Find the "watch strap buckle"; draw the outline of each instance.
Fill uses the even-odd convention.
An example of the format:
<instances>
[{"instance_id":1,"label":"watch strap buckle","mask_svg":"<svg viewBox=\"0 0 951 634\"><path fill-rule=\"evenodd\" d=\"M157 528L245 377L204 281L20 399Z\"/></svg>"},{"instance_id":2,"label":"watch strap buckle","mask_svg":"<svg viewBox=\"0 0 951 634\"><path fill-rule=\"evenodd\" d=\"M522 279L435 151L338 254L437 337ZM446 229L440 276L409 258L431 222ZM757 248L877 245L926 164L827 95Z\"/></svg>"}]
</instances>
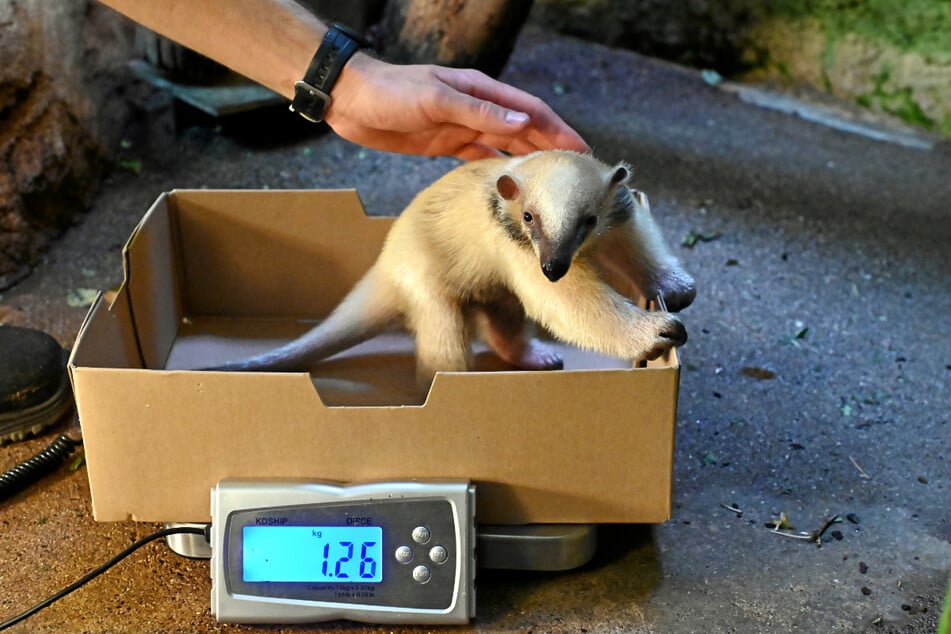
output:
<instances>
[{"instance_id":1,"label":"watch strap buckle","mask_svg":"<svg viewBox=\"0 0 951 634\"><path fill-rule=\"evenodd\" d=\"M311 122L319 122L323 120L324 114L331 102L331 91L343 67L354 53L367 43L357 33L343 25L335 23L330 27L313 58L302 80L296 82L294 98L290 106L290 110L299 114Z\"/></svg>"},{"instance_id":2,"label":"watch strap buckle","mask_svg":"<svg viewBox=\"0 0 951 634\"><path fill-rule=\"evenodd\" d=\"M295 91L295 96L289 107L290 112L296 112L309 121L317 123L322 119L314 118L311 113L323 113L327 106L329 106L331 99L329 94L303 81L298 81L294 83Z\"/></svg>"}]
</instances>

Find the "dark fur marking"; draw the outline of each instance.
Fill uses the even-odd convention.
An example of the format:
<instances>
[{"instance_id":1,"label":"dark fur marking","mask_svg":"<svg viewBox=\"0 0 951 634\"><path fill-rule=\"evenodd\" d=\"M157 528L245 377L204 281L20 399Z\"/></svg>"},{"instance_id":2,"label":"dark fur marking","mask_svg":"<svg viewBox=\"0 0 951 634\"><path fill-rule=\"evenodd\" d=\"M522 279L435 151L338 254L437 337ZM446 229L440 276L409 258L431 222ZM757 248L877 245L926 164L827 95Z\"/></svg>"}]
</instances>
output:
<instances>
[{"instance_id":1,"label":"dark fur marking","mask_svg":"<svg viewBox=\"0 0 951 634\"><path fill-rule=\"evenodd\" d=\"M502 201L497 194L490 195L490 208L493 216L496 221L503 229L511 240L522 246L530 247L530 240L521 230L520 226L505 212Z\"/></svg>"},{"instance_id":2,"label":"dark fur marking","mask_svg":"<svg viewBox=\"0 0 951 634\"><path fill-rule=\"evenodd\" d=\"M606 217L606 223L609 228L623 224L629 221L633 216L635 208L632 194L628 188L624 186L619 186L615 191L615 195L609 212Z\"/></svg>"}]
</instances>

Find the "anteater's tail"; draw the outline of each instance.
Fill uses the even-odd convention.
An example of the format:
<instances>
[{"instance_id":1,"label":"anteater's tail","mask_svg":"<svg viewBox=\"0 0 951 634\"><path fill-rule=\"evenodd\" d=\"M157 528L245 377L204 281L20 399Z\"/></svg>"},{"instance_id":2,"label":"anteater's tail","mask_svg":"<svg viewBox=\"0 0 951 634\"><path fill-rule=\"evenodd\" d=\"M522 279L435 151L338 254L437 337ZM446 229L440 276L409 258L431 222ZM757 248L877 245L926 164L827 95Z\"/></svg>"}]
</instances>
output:
<instances>
[{"instance_id":1,"label":"anteater's tail","mask_svg":"<svg viewBox=\"0 0 951 634\"><path fill-rule=\"evenodd\" d=\"M245 359L234 361L206 369L229 371L308 371L313 364L374 337L393 325L401 316L393 290L382 280L375 265L324 321L296 339L279 348Z\"/></svg>"}]
</instances>

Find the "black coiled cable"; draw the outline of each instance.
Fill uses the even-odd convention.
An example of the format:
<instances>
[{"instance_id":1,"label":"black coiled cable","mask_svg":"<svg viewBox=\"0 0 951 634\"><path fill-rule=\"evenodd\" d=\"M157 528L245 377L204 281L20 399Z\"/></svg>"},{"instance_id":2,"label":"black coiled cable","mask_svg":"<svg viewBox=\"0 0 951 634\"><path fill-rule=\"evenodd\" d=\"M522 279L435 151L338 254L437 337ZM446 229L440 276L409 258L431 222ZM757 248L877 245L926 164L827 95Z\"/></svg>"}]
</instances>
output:
<instances>
[{"instance_id":1,"label":"black coiled cable","mask_svg":"<svg viewBox=\"0 0 951 634\"><path fill-rule=\"evenodd\" d=\"M0 475L0 502L14 495L42 477L59 468L82 442L71 438L65 434L61 434L47 447L32 457L8 470Z\"/></svg>"}]
</instances>

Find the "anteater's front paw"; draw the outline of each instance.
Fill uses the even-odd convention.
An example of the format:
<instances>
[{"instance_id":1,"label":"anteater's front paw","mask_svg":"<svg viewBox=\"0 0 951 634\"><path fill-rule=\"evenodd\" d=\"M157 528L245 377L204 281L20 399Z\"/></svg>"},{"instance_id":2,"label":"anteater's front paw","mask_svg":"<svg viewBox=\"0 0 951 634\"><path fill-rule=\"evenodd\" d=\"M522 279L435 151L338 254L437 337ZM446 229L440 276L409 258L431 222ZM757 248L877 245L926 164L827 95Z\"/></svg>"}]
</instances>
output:
<instances>
[{"instance_id":1,"label":"anteater's front paw","mask_svg":"<svg viewBox=\"0 0 951 634\"><path fill-rule=\"evenodd\" d=\"M684 345L687 341L688 337L686 329L682 321L675 316L668 313L659 312L651 314L655 321L655 334L642 358L648 360L659 358L673 348Z\"/></svg>"}]
</instances>

